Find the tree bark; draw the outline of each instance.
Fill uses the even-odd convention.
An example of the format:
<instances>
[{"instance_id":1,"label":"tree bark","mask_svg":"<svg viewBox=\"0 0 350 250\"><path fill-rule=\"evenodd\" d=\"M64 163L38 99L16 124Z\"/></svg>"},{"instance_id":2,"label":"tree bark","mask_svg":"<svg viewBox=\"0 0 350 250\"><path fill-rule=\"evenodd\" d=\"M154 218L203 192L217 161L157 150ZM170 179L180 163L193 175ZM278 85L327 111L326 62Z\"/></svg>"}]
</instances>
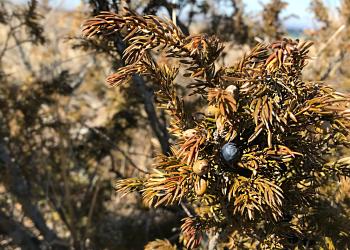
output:
<instances>
[{"instance_id":1,"label":"tree bark","mask_svg":"<svg viewBox=\"0 0 350 250\"><path fill-rule=\"evenodd\" d=\"M166 124L160 122L160 118L158 116L156 112L156 109L154 105L154 95L152 90L147 89L147 87L144 81L141 76L137 75L136 75L132 77L135 84L142 94L145 110L147 114L151 127L157 138L161 146L162 151L164 154L168 153L170 149L169 142L169 136L166 128Z\"/></svg>"},{"instance_id":2,"label":"tree bark","mask_svg":"<svg viewBox=\"0 0 350 250\"><path fill-rule=\"evenodd\" d=\"M154 94L152 89L148 89L144 80L140 75L134 75L132 79L142 96L143 101L145 109L150 125L160 144L163 154L167 154L170 150L169 139L169 135L166 127L165 120L163 124L158 116L154 104ZM125 66L125 62L122 58L124 51L126 47L124 43L121 38L117 34L116 39L117 50L120 56L120 61L123 66Z\"/></svg>"}]
</instances>

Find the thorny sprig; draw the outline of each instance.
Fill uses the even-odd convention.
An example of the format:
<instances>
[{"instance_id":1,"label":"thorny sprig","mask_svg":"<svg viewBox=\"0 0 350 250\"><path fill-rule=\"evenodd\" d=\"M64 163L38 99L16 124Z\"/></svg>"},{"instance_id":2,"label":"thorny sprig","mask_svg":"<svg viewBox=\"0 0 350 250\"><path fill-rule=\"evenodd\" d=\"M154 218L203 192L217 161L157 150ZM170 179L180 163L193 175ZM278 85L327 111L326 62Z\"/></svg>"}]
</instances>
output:
<instances>
[{"instance_id":1,"label":"thorny sprig","mask_svg":"<svg viewBox=\"0 0 350 250\"><path fill-rule=\"evenodd\" d=\"M259 44L234 65L216 69L215 62L223 48L217 38L200 35L185 37L171 21L152 16L141 16L125 8L124 14L104 13L84 23L84 34L89 37L96 35L106 36L117 31L123 38L127 45L124 55L127 65L107 79L110 86L124 84L131 79L133 74L139 74L154 83L160 107L168 111L171 119L171 132L177 137L169 156L162 155L156 160L153 173L141 179L135 178L117 181L115 186L118 191L123 193L138 190L147 206L155 206L177 204L183 201L192 203L197 215L185 219L182 228L183 243L186 247L193 248L199 245L204 232L209 229L224 230L227 236L238 231L256 240L262 247L268 242L278 245L285 244L287 237L285 233L274 229L285 220L285 215L298 211L302 214L324 179L337 175L349 176L349 161L340 159L330 163L330 157L335 151L349 146L350 110L348 97L321 83L303 81L301 76L309 58L308 53L312 43L286 39L267 44ZM206 102L207 112L189 127L185 113L183 97L178 94L175 81L179 70L166 65L159 65L151 52L162 48L168 57L178 59L180 64L187 67L183 76L195 82L187 85ZM222 147L231 142L239 152L239 159L233 162L225 162L221 154ZM288 222L286 227L295 232L295 224ZM261 239L255 235L262 228L265 233ZM197 169L205 163L205 170Z\"/></svg>"},{"instance_id":2,"label":"thorny sprig","mask_svg":"<svg viewBox=\"0 0 350 250\"><path fill-rule=\"evenodd\" d=\"M147 250L176 250L176 246L174 246L167 240L163 240L157 239L148 243L147 244L144 249Z\"/></svg>"}]
</instances>

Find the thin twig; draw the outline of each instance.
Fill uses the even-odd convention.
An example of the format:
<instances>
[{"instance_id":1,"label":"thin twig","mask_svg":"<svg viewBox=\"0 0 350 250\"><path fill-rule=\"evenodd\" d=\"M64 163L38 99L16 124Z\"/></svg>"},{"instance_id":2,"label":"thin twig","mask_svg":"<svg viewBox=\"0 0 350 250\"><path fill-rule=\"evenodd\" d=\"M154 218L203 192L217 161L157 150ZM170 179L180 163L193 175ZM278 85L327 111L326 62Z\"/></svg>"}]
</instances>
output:
<instances>
[{"instance_id":1,"label":"thin twig","mask_svg":"<svg viewBox=\"0 0 350 250\"><path fill-rule=\"evenodd\" d=\"M186 205L182 202L180 204L183 209L189 218L190 217L194 217L194 216L190 211Z\"/></svg>"},{"instance_id":2,"label":"thin twig","mask_svg":"<svg viewBox=\"0 0 350 250\"><path fill-rule=\"evenodd\" d=\"M0 60L1 62L2 58L8 49L8 45L10 38L12 34L12 30L11 28L7 34L6 41L5 39L4 45L0 53Z\"/></svg>"},{"instance_id":3,"label":"thin twig","mask_svg":"<svg viewBox=\"0 0 350 250\"><path fill-rule=\"evenodd\" d=\"M173 0L172 16L172 20L174 24L175 25L176 25L177 17L176 8L177 0Z\"/></svg>"},{"instance_id":4,"label":"thin twig","mask_svg":"<svg viewBox=\"0 0 350 250\"><path fill-rule=\"evenodd\" d=\"M82 124L82 125L91 130L103 138L118 151L129 161L132 166L138 170L143 173L148 174L149 172L138 167L129 156L114 143L106 134L94 128L89 126L86 124Z\"/></svg>"},{"instance_id":5,"label":"thin twig","mask_svg":"<svg viewBox=\"0 0 350 250\"><path fill-rule=\"evenodd\" d=\"M339 35L341 31L345 29L346 25L344 24L340 26L337 30L327 41L320 49L317 53L316 56L317 57L322 53L335 38Z\"/></svg>"},{"instance_id":6,"label":"thin twig","mask_svg":"<svg viewBox=\"0 0 350 250\"><path fill-rule=\"evenodd\" d=\"M91 202L90 207L88 214L87 224L86 225L86 229L88 230L89 228L93 213L96 203L98 193L100 189L100 179L98 178L95 185L95 188Z\"/></svg>"}]
</instances>

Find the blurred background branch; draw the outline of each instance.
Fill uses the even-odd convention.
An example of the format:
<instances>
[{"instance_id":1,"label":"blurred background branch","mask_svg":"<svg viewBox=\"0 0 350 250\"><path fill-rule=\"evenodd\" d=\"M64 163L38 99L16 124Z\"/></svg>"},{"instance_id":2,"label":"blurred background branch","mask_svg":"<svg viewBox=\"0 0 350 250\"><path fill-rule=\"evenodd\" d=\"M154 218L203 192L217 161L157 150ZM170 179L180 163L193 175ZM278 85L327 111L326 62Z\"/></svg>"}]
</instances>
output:
<instances>
[{"instance_id":1,"label":"blurred background branch","mask_svg":"<svg viewBox=\"0 0 350 250\"><path fill-rule=\"evenodd\" d=\"M132 77L133 84L127 84L118 89L110 89L105 87L105 76L126 64L122 55L125 49L125 42L115 33L107 39L84 40L81 36L81 25L86 19L103 11L121 12L124 5L142 14L154 14L171 18L176 8L176 23L185 35L202 33L215 34L224 42L225 49L217 64L231 64L256 43L256 39L269 42L284 35L315 40L315 49L310 52L314 57L305 74L306 79L332 81L337 89L349 91L350 82L349 65L350 34L349 29L350 4L348 0L339 1L339 10L331 9L321 0L310 1L310 12L314 14L315 27L299 30L290 28L284 19L288 10L290 1L265 1L252 7L252 1L234 0L205 1L187 0L136 1L94 0L81 1L72 8L73 1L65 1L69 8L64 7L64 0L55 5L48 1L0 1L0 217L0 249L142 249L147 242L159 237L167 238L173 243L178 241L180 220L193 211L184 204L186 213L175 207L156 209L145 208L138 194L132 193L123 198L114 194L112 183L113 179L148 175L157 150L168 154L173 139L167 131L168 115L156 108L157 100L150 80L136 75ZM326 183L323 188L326 201L319 201L323 206L307 219L310 224L320 225L325 216L331 216L338 224L331 226L334 232L320 233L319 237L330 237L338 247L348 238L338 232L349 228L349 181L343 178L339 182ZM201 99L188 95L187 83L180 77L177 91L185 96L190 104L186 109L190 111L200 109ZM151 55L163 62L172 63L160 50ZM327 208L335 206L339 212L325 215ZM209 243L211 248L218 247L215 234ZM253 7L259 11L252 12Z\"/></svg>"}]
</instances>

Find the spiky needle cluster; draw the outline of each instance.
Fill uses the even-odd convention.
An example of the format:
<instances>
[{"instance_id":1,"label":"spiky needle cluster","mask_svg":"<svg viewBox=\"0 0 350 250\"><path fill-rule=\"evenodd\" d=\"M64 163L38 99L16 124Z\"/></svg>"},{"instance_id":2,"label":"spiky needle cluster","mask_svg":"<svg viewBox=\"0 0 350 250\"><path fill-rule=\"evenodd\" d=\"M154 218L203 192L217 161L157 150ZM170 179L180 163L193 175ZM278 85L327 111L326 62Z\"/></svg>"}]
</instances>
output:
<instances>
[{"instance_id":1,"label":"spiky needle cluster","mask_svg":"<svg viewBox=\"0 0 350 250\"><path fill-rule=\"evenodd\" d=\"M98 35L106 36L118 32L128 46L123 54L127 65L107 78L107 83L112 87L128 82L134 73L141 75L155 84L158 104L168 112L171 120L170 131L177 139L169 155L160 155L156 161L153 172L149 176L116 181L115 188L123 193L140 191L146 205L155 207L186 202L192 205L196 212L196 216L185 218L182 228L183 242L189 248L198 247L203 232L210 229L234 235L238 231L248 233L266 228L266 238L274 234L274 241L285 242L282 234L274 230L267 230L267 225L274 226L284 220L291 232L302 231L302 226L297 230L291 219L286 221L286 215L298 214L308 203L324 180L337 175L349 175L348 160L332 158L342 147L349 147L350 110L348 97L321 83L303 81L301 75L308 58L308 50L312 43L286 39L269 44L259 44L233 66L216 68L215 62L224 47L217 38L200 35L186 37L171 21L152 16L141 16L125 8L123 15L104 12L85 23L83 31L87 37ZM179 64L186 66L184 77L191 78L193 83L189 85L193 94L198 94L207 101L207 112L202 119L189 123L184 106L183 99L176 91L175 79L179 68L159 64L150 53L155 50L163 50L168 57L179 58ZM228 143L238 151L235 161L227 162L222 157L224 146Z\"/></svg>"}]
</instances>

